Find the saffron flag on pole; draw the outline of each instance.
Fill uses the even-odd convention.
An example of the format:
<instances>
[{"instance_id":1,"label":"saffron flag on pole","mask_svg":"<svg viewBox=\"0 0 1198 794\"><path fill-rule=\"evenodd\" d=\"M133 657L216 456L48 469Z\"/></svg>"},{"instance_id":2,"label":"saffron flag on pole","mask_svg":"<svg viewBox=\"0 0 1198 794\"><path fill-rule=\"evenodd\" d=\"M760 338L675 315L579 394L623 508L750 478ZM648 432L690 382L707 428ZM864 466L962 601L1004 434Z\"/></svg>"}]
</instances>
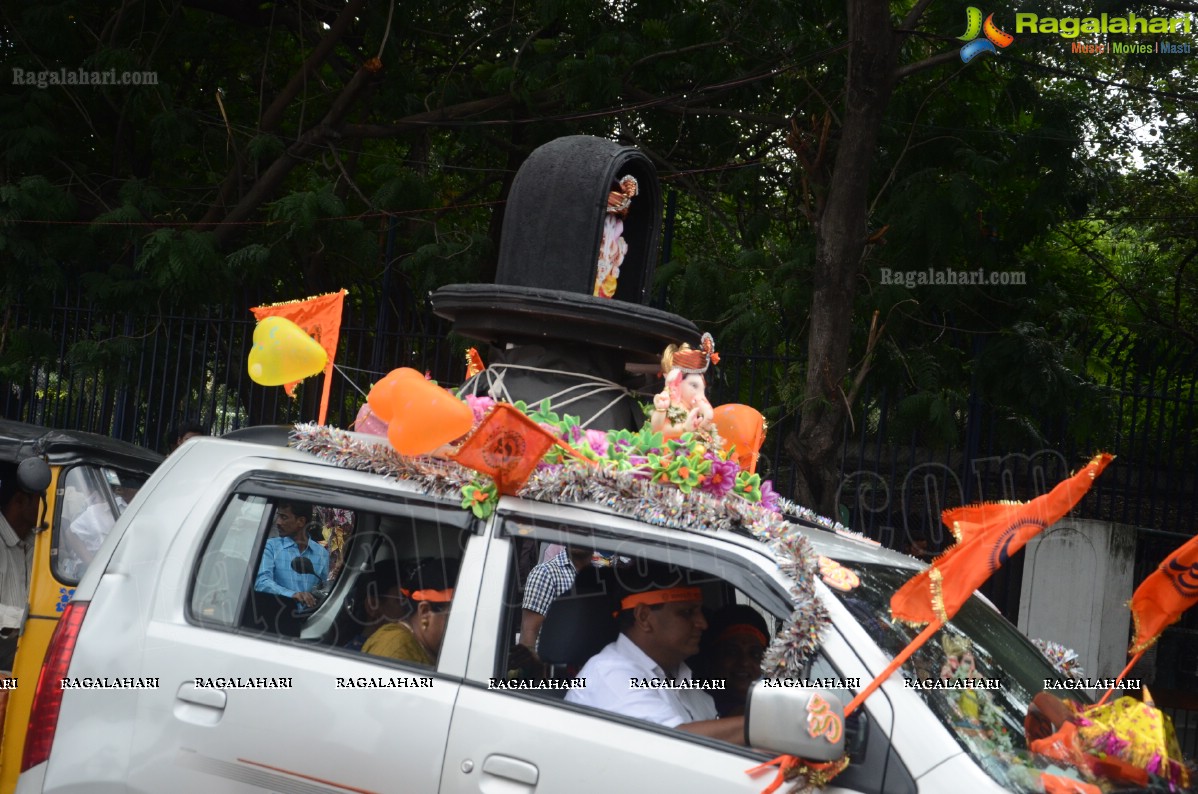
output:
<instances>
[{"instance_id":1,"label":"saffron flag on pole","mask_svg":"<svg viewBox=\"0 0 1198 794\"><path fill-rule=\"evenodd\" d=\"M509 403L497 403L474 429L452 457L458 463L491 477L502 494L515 494L526 481L540 460L559 440Z\"/></svg>"},{"instance_id":2,"label":"saffron flag on pole","mask_svg":"<svg viewBox=\"0 0 1198 794\"><path fill-rule=\"evenodd\" d=\"M1113 458L1102 452L1074 475L1058 484L1052 491L1026 503L989 504L948 509L944 512L943 519L959 542L935 560L930 567L910 579L892 596L890 604L893 616L910 624L919 625L949 620L973 592L1033 537L1069 512L1090 488L1091 484Z\"/></svg>"},{"instance_id":3,"label":"saffron flag on pole","mask_svg":"<svg viewBox=\"0 0 1198 794\"><path fill-rule=\"evenodd\" d=\"M1140 584L1129 603L1134 621L1135 633L1129 653L1137 654L1152 646L1166 627L1178 621L1182 613L1198 603L1198 536L1195 536L1168 556L1157 569Z\"/></svg>"},{"instance_id":4,"label":"saffron flag on pole","mask_svg":"<svg viewBox=\"0 0 1198 794\"><path fill-rule=\"evenodd\" d=\"M318 423L325 424L331 384L331 379L338 342L344 299L348 291L343 289L339 291L306 299L254 307L250 310L258 321L273 316L282 317L296 324L320 344L327 354L322 395L319 412ZM287 394L293 396L294 388L299 381L283 384Z\"/></svg>"},{"instance_id":5,"label":"saffron flag on pole","mask_svg":"<svg viewBox=\"0 0 1198 794\"><path fill-rule=\"evenodd\" d=\"M451 456L457 463L492 477L500 494L515 494L524 484L546 453L556 445L566 453L587 465L595 465L569 444L553 435L510 403L496 403Z\"/></svg>"}]
</instances>

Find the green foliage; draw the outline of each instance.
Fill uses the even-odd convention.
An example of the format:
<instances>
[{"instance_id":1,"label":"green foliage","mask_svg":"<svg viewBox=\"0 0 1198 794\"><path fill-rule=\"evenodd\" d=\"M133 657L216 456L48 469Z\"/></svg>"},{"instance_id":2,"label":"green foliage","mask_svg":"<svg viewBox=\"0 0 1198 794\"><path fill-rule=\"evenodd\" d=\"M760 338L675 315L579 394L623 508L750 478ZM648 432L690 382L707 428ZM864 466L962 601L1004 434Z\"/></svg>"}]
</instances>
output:
<instances>
[{"instance_id":1,"label":"green foliage","mask_svg":"<svg viewBox=\"0 0 1198 794\"><path fill-rule=\"evenodd\" d=\"M368 4L315 70L300 71L345 5L337 3L136 5L69 1L15 6L0 21L0 70L111 70L155 73L155 85L15 87L0 97L0 293L6 301L39 304L67 285L99 305L190 308L294 298L347 286L365 315L389 317L421 308L428 292L444 284L489 279L495 266L504 194L519 163L536 146L562 134L598 134L642 147L658 165L663 190L676 198L669 262L658 268L654 287L670 309L715 332L721 348L775 354L776 405L757 405L773 419L811 406L804 359L816 286L828 279L815 271L833 168L843 135L848 48L844 3L767 0L595 4L578 0L529 0L512 4L408 2L385 32L388 4ZM847 396L865 363L871 367L853 416L928 446L960 444L973 389L1011 443L1031 443L1046 415L1067 411L1078 432L1103 427L1104 381L1123 366L1114 358L1084 354L1089 340L1125 334L1156 344L1198 341L1194 220L1198 189L1186 170L1198 143L1191 100L1164 90L1194 83L1195 59L1077 58L1051 36L1020 38L1018 54L914 71L890 95L867 174L868 227L833 232L875 237L860 261L835 263L852 274L855 294L845 302L850 370L833 383ZM934 3L901 46L900 67L954 49L961 7ZM882 274L929 269L1021 273L1027 284L946 286L883 283ZM0 368L55 355L42 341L10 332L0 353ZM379 52L383 68L359 95L347 93L356 69ZM109 355L97 336L70 353L81 366ZM869 320L877 311L885 329L866 362ZM897 23L915 4L898 0L875 10ZM884 387L901 394L887 409L864 396Z\"/></svg>"}]
</instances>

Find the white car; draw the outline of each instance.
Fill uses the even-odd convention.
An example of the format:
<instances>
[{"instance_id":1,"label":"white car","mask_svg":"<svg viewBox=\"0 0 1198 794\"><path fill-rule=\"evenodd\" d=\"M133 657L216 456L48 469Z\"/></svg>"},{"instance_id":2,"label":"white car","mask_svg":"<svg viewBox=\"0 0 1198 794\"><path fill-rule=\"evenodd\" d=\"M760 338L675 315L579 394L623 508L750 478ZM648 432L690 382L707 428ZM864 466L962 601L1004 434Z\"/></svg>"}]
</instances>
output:
<instances>
[{"instance_id":1,"label":"white car","mask_svg":"<svg viewBox=\"0 0 1198 794\"><path fill-rule=\"evenodd\" d=\"M688 524L683 516L654 523L597 503L557 504L505 496L485 519L462 507L461 491L433 468L423 479L401 480L346 468L289 447L223 439L198 439L167 459L105 542L60 622L38 687L18 792L116 793L306 792L761 792L774 774L745 772L780 751L817 752L802 709L811 694L803 684L842 680L841 707L883 667L914 632L888 619L888 596L922 564L867 541L812 526L801 530L816 550L854 573L859 584L844 592L814 580L814 593L830 616L818 653L790 687L754 686L749 702L749 749L566 702L562 690L508 688L520 622L521 590L529 559L543 543L588 545L618 560L660 560L685 569L711 608L735 602L754 605L777 631L790 616L797 583L782 572L775 549L741 530ZM962 691L912 688L911 681L939 678L947 653L934 639L847 720L844 744L852 763L825 790L875 793L1037 790L1037 771L1011 759L1025 757L1022 722L1030 700L1056 674L1026 637L975 598L944 631L970 641L977 675L997 687L969 695L985 700L983 719L962 719ZM363 629L364 584L397 565L420 560L461 564L438 658L434 667L363 653L353 640ZM318 604L310 610L255 588L264 547L275 529L279 503L286 500L315 504L324 526L335 526L326 542L333 571L315 589ZM545 622L540 646L545 662L557 662L539 681L576 674L569 646L597 642L609 633L600 597L579 587L558 599ZM566 615L597 615L592 627Z\"/></svg>"}]
</instances>

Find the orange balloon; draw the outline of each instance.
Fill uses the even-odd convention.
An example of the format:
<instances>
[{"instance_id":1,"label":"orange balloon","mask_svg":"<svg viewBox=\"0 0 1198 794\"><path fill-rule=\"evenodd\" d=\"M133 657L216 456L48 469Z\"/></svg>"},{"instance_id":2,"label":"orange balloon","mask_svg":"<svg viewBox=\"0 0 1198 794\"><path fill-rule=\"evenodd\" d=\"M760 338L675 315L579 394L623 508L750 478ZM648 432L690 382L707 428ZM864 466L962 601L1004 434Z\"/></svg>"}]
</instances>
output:
<instances>
[{"instance_id":1,"label":"orange balloon","mask_svg":"<svg viewBox=\"0 0 1198 794\"><path fill-rule=\"evenodd\" d=\"M373 387L368 397L371 410L388 423L387 435L393 447L401 454L411 456L427 454L467 433L473 425L473 413L467 404L447 390L426 379L418 372L409 368L399 368L391 372Z\"/></svg>"},{"instance_id":2,"label":"orange balloon","mask_svg":"<svg viewBox=\"0 0 1198 794\"><path fill-rule=\"evenodd\" d=\"M389 421L398 408L405 383L417 380L425 380L419 372L410 368L398 368L393 370L373 385L367 397L367 401L373 413L385 423Z\"/></svg>"},{"instance_id":3,"label":"orange balloon","mask_svg":"<svg viewBox=\"0 0 1198 794\"><path fill-rule=\"evenodd\" d=\"M757 465L758 453L764 441L765 435L765 420L762 414L752 407L741 404L725 404L714 408L713 419L723 443L723 449L727 454L735 445L735 453L738 465L744 470L754 474Z\"/></svg>"}]
</instances>

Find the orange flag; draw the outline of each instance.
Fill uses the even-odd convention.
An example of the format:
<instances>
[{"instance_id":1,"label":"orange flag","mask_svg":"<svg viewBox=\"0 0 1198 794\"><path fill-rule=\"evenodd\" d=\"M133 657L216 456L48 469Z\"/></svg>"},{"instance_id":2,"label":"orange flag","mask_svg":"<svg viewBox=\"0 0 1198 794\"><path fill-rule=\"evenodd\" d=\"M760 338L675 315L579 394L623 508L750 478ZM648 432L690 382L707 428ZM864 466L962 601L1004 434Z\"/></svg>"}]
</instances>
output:
<instances>
[{"instance_id":1,"label":"orange flag","mask_svg":"<svg viewBox=\"0 0 1198 794\"><path fill-rule=\"evenodd\" d=\"M296 324L321 345L327 355L322 396L317 423L324 424L326 419L334 360L336 355L344 298L348 291L343 289L337 292L300 300L254 307L250 310L258 321L273 316L280 316ZM294 388L299 381L283 384L287 394L293 396Z\"/></svg>"},{"instance_id":2,"label":"orange flag","mask_svg":"<svg viewBox=\"0 0 1198 794\"><path fill-rule=\"evenodd\" d=\"M1129 653L1136 654L1152 646L1165 628L1179 620L1181 614L1198 603L1198 534L1167 557L1156 570L1144 580L1136 590L1129 604L1134 619L1135 633Z\"/></svg>"},{"instance_id":3,"label":"orange flag","mask_svg":"<svg viewBox=\"0 0 1198 794\"><path fill-rule=\"evenodd\" d=\"M489 476L494 480L500 493L513 495L525 483L540 460L559 440L509 403L498 403L488 413L462 444L453 457L460 464Z\"/></svg>"},{"instance_id":4,"label":"orange flag","mask_svg":"<svg viewBox=\"0 0 1198 794\"><path fill-rule=\"evenodd\" d=\"M469 379L482 372L486 368L479 353L476 348L472 347L466 351L466 362L467 366L466 373L466 378Z\"/></svg>"},{"instance_id":5,"label":"orange flag","mask_svg":"<svg viewBox=\"0 0 1198 794\"><path fill-rule=\"evenodd\" d=\"M1089 489L1092 482L1113 458L1110 454L1103 453L1096 456L1079 472L1058 484L1052 491L1026 503L990 504L949 509L944 512L943 519L958 540L957 544L934 561L931 567L908 580L891 598L891 612L895 618L917 625L948 621L973 592L1033 537L1069 512Z\"/></svg>"}]
</instances>

